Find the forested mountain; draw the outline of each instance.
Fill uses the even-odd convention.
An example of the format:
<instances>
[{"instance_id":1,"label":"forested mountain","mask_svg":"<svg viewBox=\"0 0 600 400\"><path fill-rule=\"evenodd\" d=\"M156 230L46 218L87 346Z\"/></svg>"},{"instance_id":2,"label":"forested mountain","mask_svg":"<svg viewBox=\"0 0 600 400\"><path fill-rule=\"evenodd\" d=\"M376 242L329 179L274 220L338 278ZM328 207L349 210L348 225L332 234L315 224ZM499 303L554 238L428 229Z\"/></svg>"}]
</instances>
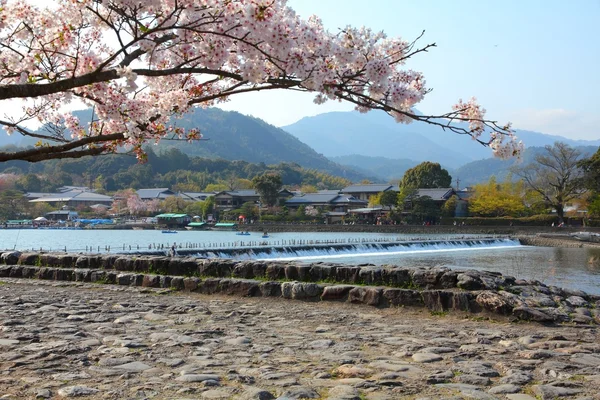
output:
<instances>
[{"instance_id":1,"label":"forested mountain","mask_svg":"<svg viewBox=\"0 0 600 400\"><path fill-rule=\"evenodd\" d=\"M353 154L345 156L330 157L331 160L342 165L345 165L369 176L374 176L386 182L397 180L401 180L406 170L414 167L421 162L409 159L393 159L382 157L373 157Z\"/></svg>"},{"instance_id":2,"label":"forested mountain","mask_svg":"<svg viewBox=\"0 0 600 400\"><path fill-rule=\"evenodd\" d=\"M295 163L280 163L276 164L254 163L197 157L190 157L173 148L156 153L148 147L148 160L145 164L138 163L134 157L123 155L112 155L75 159L53 160L34 163L15 161L0 163L0 173L11 173L26 176L36 175L39 179L39 187L21 187L26 191L52 191L58 187L66 185L84 185L108 191L130 188L166 187L182 191L202 191L209 185L219 184L227 186L250 180L254 177L269 172L275 172L281 175L283 184L288 186L312 185L319 188L336 189L349 185L351 181L312 169L306 169Z\"/></svg>"}]
</instances>

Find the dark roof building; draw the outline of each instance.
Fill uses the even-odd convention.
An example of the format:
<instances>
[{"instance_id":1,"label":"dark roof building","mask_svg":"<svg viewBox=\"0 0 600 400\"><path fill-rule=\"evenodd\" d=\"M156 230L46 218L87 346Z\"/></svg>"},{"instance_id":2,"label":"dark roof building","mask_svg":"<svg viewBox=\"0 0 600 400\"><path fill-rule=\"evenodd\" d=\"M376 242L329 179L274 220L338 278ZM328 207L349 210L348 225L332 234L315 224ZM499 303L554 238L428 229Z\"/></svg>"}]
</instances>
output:
<instances>
[{"instance_id":1,"label":"dark roof building","mask_svg":"<svg viewBox=\"0 0 600 400\"><path fill-rule=\"evenodd\" d=\"M398 191L398 188L396 186L388 184L360 184L358 185L352 185L345 188L340 191L342 193L350 194L359 199L362 200L368 201L369 197L378 194L376 193L384 192L389 190L393 190Z\"/></svg>"},{"instance_id":2,"label":"dark roof building","mask_svg":"<svg viewBox=\"0 0 600 400\"><path fill-rule=\"evenodd\" d=\"M433 201L444 201L448 200L451 196L455 194L454 188L434 188L430 189L417 189L417 196L420 197L426 196L430 197Z\"/></svg>"},{"instance_id":3,"label":"dark roof building","mask_svg":"<svg viewBox=\"0 0 600 400\"><path fill-rule=\"evenodd\" d=\"M144 189L140 189L136 191L140 199L144 201L155 200L153 199L163 200L169 197L175 196L176 194L168 188L148 188Z\"/></svg>"},{"instance_id":4,"label":"dark roof building","mask_svg":"<svg viewBox=\"0 0 600 400\"><path fill-rule=\"evenodd\" d=\"M213 196L216 194L213 192L181 192L177 195L187 201L202 201L206 200L209 196Z\"/></svg>"},{"instance_id":5,"label":"dark roof building","mask_svg":"<svg viewBox=\"0 0 600 400\"><path fill-rule=\"evenodd\" d=\"M334 193L335 194L321 193L311 193L300 196L295 196L289 199L285 203L286 207L295 208L302 206L327 207L331 207L335 210L333 211L344 212L350 209L364 207L368 202L358 199L351 195Z\"/></svg>"},{"instance_id":6,"label":"dark roof building","mask_svg":"<svg viewBox=\"0 0 600 400\"><path fill-rule=\"evenodd\" d=\"M64 204L70 207L74 207L82 205L89 206L99 204L111 205L113 201L112 197L91 192L73 191L61 193L49 193L45 196L35 198L29 201L31 203L37 203L42 202L54 205Z\"/></svg>"}]
</instances>

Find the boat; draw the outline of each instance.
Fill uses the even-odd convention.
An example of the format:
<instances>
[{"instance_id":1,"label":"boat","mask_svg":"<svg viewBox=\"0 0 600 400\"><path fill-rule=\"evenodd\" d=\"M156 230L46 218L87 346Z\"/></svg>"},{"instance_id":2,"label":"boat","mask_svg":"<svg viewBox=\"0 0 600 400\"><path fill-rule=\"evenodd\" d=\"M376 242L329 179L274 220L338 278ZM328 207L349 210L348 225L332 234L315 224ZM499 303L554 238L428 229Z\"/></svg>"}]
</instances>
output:
<instances>
[{"instance_id":1,"label":"boat","mask_svg":"<svg viewBox=\"0 0 600 400\"><path fill-rule=\"evenodd\" d=\"M175 230L163 230L160 232L165 233L179 233Z\"/></svg>"},{"instance_id":2,"label":"boat","mask_svg":"<svg viewBox=\"0 0 600 400\"><path fill-rule=\"evenodd\" d=\"M262 236L262 238L269 238L269 236L268 232L264 232Z\"/></svg>"},{"instance_id":3,"label":"boat","mask_svg":"<svg viewBox=\"0 0 600 400\"><path fill-rule=\"evenodd\" d=\"M236 235L250 235L250 232L237 232Z\"/></svg>"}]
</instances>

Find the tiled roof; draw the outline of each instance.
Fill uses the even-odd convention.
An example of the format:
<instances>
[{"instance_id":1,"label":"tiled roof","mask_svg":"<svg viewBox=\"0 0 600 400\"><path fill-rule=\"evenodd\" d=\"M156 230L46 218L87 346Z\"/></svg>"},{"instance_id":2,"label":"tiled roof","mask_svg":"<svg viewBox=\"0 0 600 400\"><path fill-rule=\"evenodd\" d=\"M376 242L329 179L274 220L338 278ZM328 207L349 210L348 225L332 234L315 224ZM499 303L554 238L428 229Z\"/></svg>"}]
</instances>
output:
<instances>
[{"instance_id":1,"label":"tiled roof","mask_svg":"<svg viewBox=\"0 0 600 400\"><path fill-rule=\"evenodd\" d=\"M345 188L340 191L343 193L377 193L392 189L393 186L388 184L363 184L361 185L352 185Z\"/></svg>"},{"instance_id":2,"label":"tiled roof","mask_svg":"<svg viewBox=\"0 0 600 400\"><path fill-rule=\"evenodd\" d=\"M286 203L292 205L299 204L297 205L306 204L314 204L316 203L321 204L330 203L334 200L340 195L336 194L329 194L311 193L309 194L305 194L301 196L295 196L287 200Z\"/></svg>"},{"instance_id":3,"label":"tiled roof","mask_svg":"<svg viewBox=\"0 0 600 400\"><path fill-rule=\"evenodd\" d=\"M364 205L368 204L368 202L363 200L358 199L350 195L338 195L333 201L333 203L338 204L342 203L359 204L364 204Z\"/></svg>"},{"instance_id":4,"label":"tiled roof","mask_svg":"<svg viewBox=\"0 0 600 400\"><path fill-rule=\"evenodd\" d=\"M30 201L31 202L67 202L72 200L76 201L91 202L105 202L112 201L112 197L100 194L89 192L84 192L72 191L70 192L60 193L38 198Z\"/></svg>"},{"instance_id":5,"label":"tiled roof","mask_svg":"<svg viewBox=\"0 0 600 400\"><path fill-rule=\"evenodd\" d=\"M162 199L176 194L167 188L148 188L146 189L140 189L136 192L141 199L157 199L161 198Z\"/></svg>"},{"instance_id":6,"label":"tiled roof","mask_svg":"<svg viewBox=\"0 0 600 400\"><path fill-rule=\"evenodd\" d=\"M447 200L454 192L452 188L434 188L432 189L418 189L417 193L418 197L427 196L434 200Z\"/></svg>"}]
</instances>

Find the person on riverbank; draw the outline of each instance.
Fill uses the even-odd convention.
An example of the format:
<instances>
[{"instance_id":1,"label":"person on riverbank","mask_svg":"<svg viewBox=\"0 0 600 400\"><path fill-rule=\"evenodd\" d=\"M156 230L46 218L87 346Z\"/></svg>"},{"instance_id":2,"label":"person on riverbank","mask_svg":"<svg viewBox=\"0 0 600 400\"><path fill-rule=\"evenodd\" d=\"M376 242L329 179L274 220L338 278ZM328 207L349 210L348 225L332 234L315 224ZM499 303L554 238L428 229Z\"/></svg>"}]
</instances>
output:
<instances>
[{"instance_id":1,"label":"person on riverbank","mask_svg":"<svg viewBox=\"0 0 600 400\"><path fill-rule=\"evenodd\" d=\"M177 252L176 248L177 248L175 241L171 247L170 252L170 257L174 257L177 256Z\"/></svg>"}]
</instances>

